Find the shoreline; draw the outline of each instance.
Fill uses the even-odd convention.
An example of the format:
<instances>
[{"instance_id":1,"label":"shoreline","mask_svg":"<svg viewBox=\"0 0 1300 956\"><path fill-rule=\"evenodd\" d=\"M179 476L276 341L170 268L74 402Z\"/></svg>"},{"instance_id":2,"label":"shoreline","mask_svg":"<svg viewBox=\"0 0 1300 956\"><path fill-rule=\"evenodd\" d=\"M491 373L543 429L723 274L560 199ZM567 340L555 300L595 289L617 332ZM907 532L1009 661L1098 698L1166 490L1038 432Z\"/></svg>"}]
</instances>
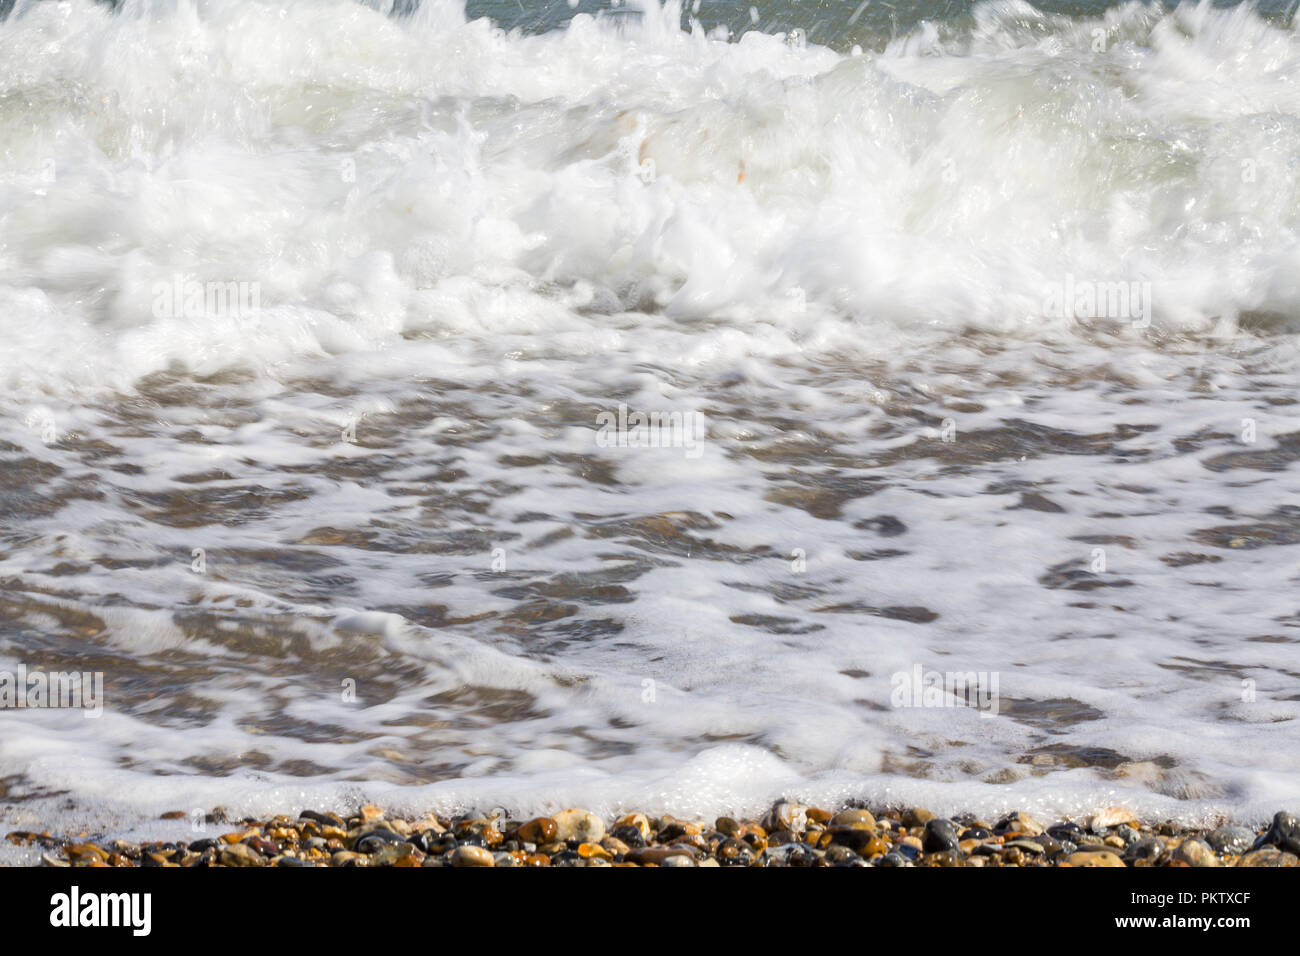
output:
<instances>
[{"instance_id":1,"label":"shoreline","mask_svg":"<svg viewBox=\"0 0 1300 956\"><path fill-rule=\"evenodd\" d=\"M1020 810L989 821L967 813L944 819L920 807L871 809L851 805L832 810L781 800L760 818L695 820L633 812L610 820L579 808L530 819L426 814L418 818L387 816L381 808L369 803L347 817L305 809L300 815L230 820L218 809L195 824L194 839L134 842L21 831L6 833L7 844L39 852L35 865L57 867L468 866L765 866L1182 867L1292 867L1300 865L1300 819L1279 810L1268 827L1184 827L1171 822L1144 825L1124 810L1106 809L1081 820L1041 821ZM163 820L184 819L188 814L178 810L161 816Z\"/></svg>"}]
</instances>

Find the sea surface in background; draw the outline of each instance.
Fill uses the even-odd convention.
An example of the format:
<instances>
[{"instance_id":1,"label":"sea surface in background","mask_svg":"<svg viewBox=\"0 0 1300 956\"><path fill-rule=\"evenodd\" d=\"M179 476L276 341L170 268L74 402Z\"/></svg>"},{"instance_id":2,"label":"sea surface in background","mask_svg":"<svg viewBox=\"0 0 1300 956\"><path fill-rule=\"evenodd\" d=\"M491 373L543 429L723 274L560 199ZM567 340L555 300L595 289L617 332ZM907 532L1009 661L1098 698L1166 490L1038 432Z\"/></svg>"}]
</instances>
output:
<instances>
[{"instance_id":1,"label":"sea surface in background","mask_svg":"<svg viewBox=\"0 0 1300 956\"><path fill-rule=\"evenodd\" d=\"M398 808L641 808L685 815L756 812L778 795L1064 815L1119 804L1157 818L1262 820L1300 791L1300 404L1300 39L1282 8L799 3L619 6L424 3L396 14L345 0L100 5L21 1L0 24L0 667L103 673L103 715L35 708L0 710L0 823L122 827L169 810L221 806L252 813L376 800ZM997 679L994 707L905 706L917 670ZM621 411L678 415L661 448L601 428Z\"/></svg>"}]
</instances>

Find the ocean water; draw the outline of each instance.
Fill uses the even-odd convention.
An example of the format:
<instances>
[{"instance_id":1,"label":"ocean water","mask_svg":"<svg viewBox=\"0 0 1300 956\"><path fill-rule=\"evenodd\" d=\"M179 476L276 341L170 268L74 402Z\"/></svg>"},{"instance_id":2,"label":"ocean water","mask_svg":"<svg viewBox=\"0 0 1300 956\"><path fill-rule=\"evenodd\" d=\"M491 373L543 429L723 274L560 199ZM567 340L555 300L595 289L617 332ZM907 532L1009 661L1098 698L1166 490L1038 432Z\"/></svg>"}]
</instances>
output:
<instances>
[{"instance_id":1,"label":"ocean water","mask_svg":"<svg viewBox=\"0 0 1300 956\"><path fill-rule=\"evenodd\" d=\"M349 1L17 2L0 28L0 672L100 674L99 715L74 707L0 708L0 823L123 829L175 809L266 813L375 800L399 809L642 809L683 815L756 812L777 797L1067 815L1118 804L1155 819L1261 821L1300 792L1300 403L1300 40L1286 6L933 3L589 4L428 0L395 11ZM974 674L984 697L911 693L931 674Z\"/></svg>"}]
</instances>

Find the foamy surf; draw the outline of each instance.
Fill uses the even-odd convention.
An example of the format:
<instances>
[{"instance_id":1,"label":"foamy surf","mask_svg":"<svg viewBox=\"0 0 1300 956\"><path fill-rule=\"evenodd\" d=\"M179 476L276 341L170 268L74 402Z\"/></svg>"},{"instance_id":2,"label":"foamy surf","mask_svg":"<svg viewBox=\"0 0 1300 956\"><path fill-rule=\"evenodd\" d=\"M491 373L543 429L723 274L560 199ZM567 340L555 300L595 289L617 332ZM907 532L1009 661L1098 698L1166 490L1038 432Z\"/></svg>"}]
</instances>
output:
<instances>
[{"instance_id":1,"label":"foamy surf","mask_svg":"<svg viewBox=\"0 0 1300 956\"><path fill-rule=\"evenodd\" d=\"M922 803L939 812L1024 810L1058 818L1118 804L1151 818L1264 820L1297 789L1295 641L1297 221L1297 35L1249 8L1119 6L1100 16L1049 15L1022 3L983 3L962 19L818 45L800 33L713 29L675 4L572 19L556 30L507 33L444 2L394 17L352 2L212 4L20 3L0 27L0 316L4 316L0 667L103 673L104 714L90 722L73 708L5 707L0 770L9 816L124 822L197 806L266 813L376 799L398 808L499 805L519 815L565 805L696 814L757 813L777 797ZM998 707L955 706L949 674L996 676ZM898 696L919 666L945 693Z\"/></svg>"}]
</instances>

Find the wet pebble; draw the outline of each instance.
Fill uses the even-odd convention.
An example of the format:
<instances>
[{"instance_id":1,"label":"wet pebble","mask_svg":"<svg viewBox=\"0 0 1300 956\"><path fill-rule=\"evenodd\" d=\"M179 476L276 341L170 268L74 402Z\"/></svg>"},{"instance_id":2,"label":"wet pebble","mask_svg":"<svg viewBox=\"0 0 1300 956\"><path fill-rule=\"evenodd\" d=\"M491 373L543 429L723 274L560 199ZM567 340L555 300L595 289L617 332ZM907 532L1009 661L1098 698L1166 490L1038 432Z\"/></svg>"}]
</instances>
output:
<instances>
[{"instance_id":1,"label":"wet pebble","mask_svg":"<svg viewBox=\"0 0 1300 956\"><path fill-rule=\"evenodd\" d=\"M1053 824L1046 830L1047 834L1062 843L1070 842L1076 844L1081 843L1088 835L1079 825L1069 822Z\"/></svg>"},{"instance_id":2,"label":"wet pebble","mask_svg":"<svg viewBox=\"0 0 1300 956\"><path fill-rule=\"evenodd\" d=\"M1081 851L1070 854L1066 862L1075 867L1124 867L1125 863L1119 856L1109 850Z\"/></svg>"},{"instance_id":3,"label":"wet pebble","mask_svg":"<svg viewBox=\"0 0 1300 956\"><path fill-rule=\"evenodd\" d=\"M752 864L754 859L754 853L750 846L743 841L735 838L730 838L718 846L715 856L721 866L748 866ZM854 852L845 848L845 852L857 856Z\"/></svg>"},{"instance_id":4,"label":"wet pebble","mask_svg":"<svg viewBox=\"0 0 1300 956\"><path fill-rule=\"evenodd\" d=\"M1159 859L1164 852L1164 845L1155 837L1147 836L1130 843L1125 850L1122 857L1126 862L1135 863L1139 861L1151 863Z\"/></svg>"},{"instance_id":5,"label":"wet pebble","mask_svg":"<svg viewBox=\"0 0 1300 956\"><path fill-rule=\"evenodd\" d=\"M1236 865L1242 867L1293 867L1300 863L1300 858L1289 852L1281 851L1277 847L1269 845L1249 852L1240 858Z\"/></svg>"},{"instance_id":6,"label":"wet pebble","mask_svg":"<svg viewBox=\"0 0 1300 956\"><path fill-rule=\"evenodd\" d=\"M615 821L615 827L632 826L638 829L642 836L643 840L649 840L653 832L653 828L650 824L649 820L644 814L638 813L633 813L625 816Z\"/></svg>"},{"instance_id":7,"label":"wet pebble","mask_svg":"<svg viewBox=\"0 0 1300 956\"><path fill-rule=\"evenodd\" d=\"M1248 851L1253 846L1257 835L1246 827L1232 827L1220 827L1207 834L1206 841L1213 849L1220 853L1235 855L1240 855Z\"/></svg>"},{"instance_id":8,"label":"wet pebble","mask_svg":"<svg viewBox=\"0 0 1300 956\"><path fill-rule=\"evenodd\" d=\"M450 860L452 867L491 867L495 865L495 859L489 851L481 847L462 845L453 852Z\"/></svg>"},{"instance_id":9,"label":"wet pebble","mask_svg":"<svg viewBox=\"0 0 1300 956\"><path fill-rule=\"evenodd\" d=\"M424 859L424 854L413 845L408 843L398 844L388 843L371 855L371 866L392 866L399 865L404 861L411 861L406 865L417 865Z\"/></svg>"},{"instance_id":10,"label":"wet pebble","mask_svg":"<svg viewBox=\"0 0 1300 956\"><path fill-rule=\"evenodd\" d=\"M907 810L903 813L901 819L902 825L910 829L924 826L930 821L934 819L934 814L927 810L913 807Z\"/></svg>"},{"instance_id":11,"label":"wet pebble","mask_svg":"<svg viewBox=\"0 0 1300 956\"><path fill-rule=\"evenodd\" d=\"M874 831L876 826L875 817L865 809L852 809L842 811L832 816L829 822L831 827L864 829Z\"/></svg>"},{"instance_id":12,"label":"wet pebble","mask_svg":"<svg viewBox=\"0 0 1300 956\"><path fill-rule=\"evenodd\" d=\"M605 835L605 826L600 817L588 811L579 809L568 809L555 814L553 818L556 828L554 839L560 842L576 841L581 842L599 842Z\"/></svg>"},{"instance_id":13,"label":"wet pebble","mask_svg":"<svg viewBox=\"0 0 1300 956\"><path fill-rule=\"evenodd\" d=\"M1003 834L1013 832L1035 837L1045 832L1045 827L1030 815L1017 811L1001 819L993 828L995 833Z\"/></svg>"},{"instance_id":14,"label":"wet pebble","mask_svg":"<svg viewBox=\"0 0 1300 956\"><path fill-rule=\"evenodd\" d=\"M1257 850L1265 846L1274 846L1281 850L1300 855L1300 820L1288 812L1278 812L1274 817L1269 829L1257 839L1252 848Z\"/></svg>"},{"instance_id":15,"label":"wet pebble","mask_svg":"<svg viewBox=\"0 0 1300 956\"><path fill-rule=\"evenodd\" d=\"M660 866L681 864L671 864L666 861L676 857L687 857L693 864L694 858L694 851L687 847L675 846L657 846L653 847L645 847L632 850L627 856L627 861L643 865L655 865Z\"/></svg>"},{"instance_id":16,"label":"wet pebble","mask_svg":"<svg viewBox=\"0 0 1300 956\"><path fill-rule=\"evenodd\" d=\"M451 834L444 832L439 832L433 829L424 829L408 839L410 843L425 854L439 854L455 848L459 844Z\"/></svg>"},{"instance_id":17,"label":"wet pebble","mask_svg":"<svg viewBox=\"0 0 1300 956\"><path fill-rule=\"evenodd\" d=\"M305 819L326 826L335 826L341 828L345 827L345 821L336 815L331 813L322 813L311 810L303 810L299 815L300 820Z\"/></svg>"},{"instance_id":18,"label":"wet pebble","mask_svg":"<svg viewBox=\"0 0 1300 956\"><path fill-rule=\"evenodd\" d=\"M862 827L832 826L828 832L832 844L846 847L855 852L860 852L874 842L879 840L874 830Z\"/></svg>"},{"instance_id":19,"label":"wet pebble","mask_svg":"<svg viewBox=\"0 0 1300 956\"><path fill-rule=\"evenodd\" d=\"M629 825L615 826L608 835L617 839L632 849L646 845L645 837L639 828Z\"/></svg>"},{"instance_id":20,"label":"wet pebble","mask_svg":"<svg viewBox=\"0 0 1300 956\"><path fill-rule=\"evenodd\" d=\"M1036 840L1022 839L1016 839L1003 844L1008 850L1014 848L1021 850L1022 852L1037 856L1044 854L1046 850L1042 843Z\"/></svg>"},{"instance_id":21,"label":"wet pebble","mask_svg":"<svg viewBox=\"0 0 1300 956\"><path fill-rule=\"evenodd\" d=\"M806 809L798 804L788 801L782 801L775 805L762 822L762 826L770 833L781 831L800 837L806 829L808 823Z\"/></svg>"},{"instance_id":22,"label":"wet pebble","mask_svg":"<svg viewBox=\"0 0 1300 956\"><path fill-rule=\"evenodd\" d=\"M242 867L263 866L267 860L256 850L244 843L235 843L224 846L220 851L219 860L223 866Z\"/></svg>"},{"instance_id":23,"label":"wet pebble","mask_svg":"<svg viewBox=\"0 0 1300 956\"><path fill-rule=\"evenodd\" d=\"M941 818L933 818L925 824L923 843L923 849L928 852L959 852L959 838L957 825L949 820Z\"/></svg>"},{"instance_id":24,"label":"wet pebble","mask_svg":"<svg viewBox=\"0 0 1300 956\"><path fill-rule=\"evenodd\" d=\"M537 817L522 825L516 830L517 838L521 841L537 845L550 843L556 841L557 825L556 821L548 817Z\"/></svg>"},{"instance_id":25,"label":"wet pebble","mask_svg":"<svg viewBox=\"0 0 1300 956\"><path fill-rule=\"evenodd\" d=\"M811 847L799 842L792 842L773 847L769 847L764 856L769 865L788 866L810 866L815 858Z\"/></svg>"},{"instance_id":26,"label":"wet pebble","mask_svg":"<svg viewBox=\"0 0 1300 956\"><path fill-rule=\"evenodd\" d=\"M384 829L376 829L357 837L354 842L353 848L356 852L371 854L376 852L386 845L391 844L407 844L406 838L392 830Z\"/></svg>"},{"instance_id":27,"label":"wet pebble","mask_svg":"<svg viewBox=\"0 0 1300 956\"><path fill-rule=\"evenodd\" d=\"M1199 837L1192 837L1182 841L1174 851L1173 859L1184 862L1193 867L1217 867L1222 865L1215 855L1214 851L1208 842Z\"/></svg>"},{"instance_id":28,"label":"wet pebble","mask_svg":"<svg viewBox=\"0 0 1300 956\"><path fill-rule=\"evenodd\" d=\"M1122 808L1110 807L1093 814L1087 819L1087 828L1097 835L1103 833L1108 829L1124 825L1132 826L1137 825L1138 821L1132 813Z\"/></svg>"}]
</instances>

